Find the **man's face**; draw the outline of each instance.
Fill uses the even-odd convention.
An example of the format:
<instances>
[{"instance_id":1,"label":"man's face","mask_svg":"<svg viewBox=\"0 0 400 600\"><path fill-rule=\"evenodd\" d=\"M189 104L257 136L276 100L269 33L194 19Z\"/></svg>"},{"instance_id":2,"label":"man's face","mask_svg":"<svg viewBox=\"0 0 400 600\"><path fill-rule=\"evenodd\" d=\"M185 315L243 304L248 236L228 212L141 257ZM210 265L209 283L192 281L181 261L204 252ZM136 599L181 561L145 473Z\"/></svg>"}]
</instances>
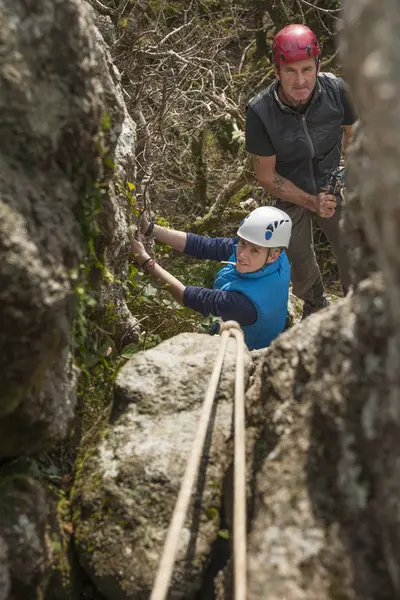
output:
<instances>
[{"instance_id":1,"label":"man's face","mask_svg":"<svg viewBox=\"0 0 400 600\"><path fill-rule=\"evenodd\" d=\"M282 91L287 100L293 105L297 105L306 103L312 95L315 85L318 71L315 58L311 58L300 61L286 64L282 63L279 70L275 69L276 78L280 81Z\"/></svg>"}]
</instances>

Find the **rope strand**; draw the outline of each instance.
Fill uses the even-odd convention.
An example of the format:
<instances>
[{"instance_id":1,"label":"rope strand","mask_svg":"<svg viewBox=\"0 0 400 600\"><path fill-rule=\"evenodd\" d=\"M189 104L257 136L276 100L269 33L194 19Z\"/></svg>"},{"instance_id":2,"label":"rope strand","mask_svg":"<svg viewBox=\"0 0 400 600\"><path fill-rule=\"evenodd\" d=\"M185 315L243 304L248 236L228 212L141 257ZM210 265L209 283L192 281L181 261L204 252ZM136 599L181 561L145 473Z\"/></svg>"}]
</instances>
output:
<instances>
[{"instance_id":1,"label":"rope strand","mask_svg":"<svg viewBox=\"0 0 400 600\"><path fill-rule=\"evenodd\" d=\"M230 335L235 336L237 349L236 358L234 425L235 435L234 466L234 574L235 600L246 600L246 489L245 466L245 420L244 397L244 337L239 325L232 320L222 324L220 346L203 404L193 446L186 467L168 531L150 600L165 600L173 573L180 533L184 525L190 502L193 488L199 469L210 418L220 377L227 345Z\"/></svg>"}]
</instances>

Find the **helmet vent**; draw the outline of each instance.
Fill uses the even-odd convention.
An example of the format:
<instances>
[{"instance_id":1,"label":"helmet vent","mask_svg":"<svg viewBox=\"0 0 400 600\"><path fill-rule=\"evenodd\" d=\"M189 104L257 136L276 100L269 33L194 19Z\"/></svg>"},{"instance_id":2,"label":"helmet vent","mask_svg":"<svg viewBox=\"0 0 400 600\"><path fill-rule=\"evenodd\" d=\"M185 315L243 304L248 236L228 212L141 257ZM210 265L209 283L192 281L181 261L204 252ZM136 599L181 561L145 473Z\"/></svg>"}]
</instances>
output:
<instances>
[{"instance_id":1,"label":"helmet vent","mask_svg":"<svg viewBox=\"0 0 400 600\"><path fill-rule=\"evenodd\" d=\"M265 234L265 238L267 241L271 239L273 235L274 230L274 226L272 223L267 226ZM275 225L276 227L276 223L275 221Z\"/></svg>"}]
</instances>

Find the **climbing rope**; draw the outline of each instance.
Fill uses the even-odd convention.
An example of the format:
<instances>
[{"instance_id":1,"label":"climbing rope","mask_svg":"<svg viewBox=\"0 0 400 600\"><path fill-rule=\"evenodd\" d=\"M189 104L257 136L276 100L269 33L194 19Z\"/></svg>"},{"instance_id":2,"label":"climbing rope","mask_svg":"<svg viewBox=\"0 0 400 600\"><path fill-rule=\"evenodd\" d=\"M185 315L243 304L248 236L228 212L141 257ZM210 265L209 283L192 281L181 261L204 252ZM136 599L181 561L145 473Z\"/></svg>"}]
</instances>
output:
<instances>
[{"instance_id":1,"label":"climbing rope","mask_svg":"<svg viewBox=\"0 0 400 600\"><path fill-rule=\"evenodd\" d=\"M168 531L150 600L165 600L171 579L176 558L179 536L184 525L192 494L193 487L198 473L211 414L219 381L229 337L233 336L236 340L236 364L234 418L234 522L233 526L234 558L234 600L246 600L246 486L245 463L245 417L244 394L244 340L243 333L238 323L231 321L221 324L221 337L219 350L209 384L207 388L191 453L188 460Z\"/></svg>"}]
</instances>

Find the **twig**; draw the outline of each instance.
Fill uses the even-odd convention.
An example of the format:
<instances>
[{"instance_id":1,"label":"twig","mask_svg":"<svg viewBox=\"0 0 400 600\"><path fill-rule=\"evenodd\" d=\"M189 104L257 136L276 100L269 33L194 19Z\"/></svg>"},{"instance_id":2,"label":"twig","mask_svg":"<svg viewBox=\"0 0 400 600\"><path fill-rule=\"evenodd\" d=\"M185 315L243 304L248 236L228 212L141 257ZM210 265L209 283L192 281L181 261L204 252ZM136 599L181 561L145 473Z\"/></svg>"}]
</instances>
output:
<instances>
[{"instance_id":1,"label":"twig","mask_svg":"<svg viewBox=\"0 0 400 600\"><path fill-rule=\"evenodd\" d=\"M330 15L333 16L333 13L337 13L341 12L342 8L336 9L325 9L311 3L306 0L298 0L303 4L309 6L316 10ZM332 18L336 18L338 17L334 17Z\"/></svg>"},{"instance_id":2,"label":"twig","mask_svg":"<svg viewBox=\"0 0 400 600\"><path fill-rule=\"evenodd\" d=\"M179 27L175 29L170 32L159 42L155 48L160 46L166 42L172 35L174 35L183 29L191 25L193 21L193 17L188 23L185 23L183 24Z\"/></svg>"},{"instance_id":3,"label":"twig","mask_svg":"<svg viewBox=\"0 0 400 600\"><path fill-rule=\"evenodd\" d=\"M98 0L91 0L92 3L100 13L109 16L113 17L116 16L116 12Z\"/></svg>"},{"instance_id":4,"label":"twig","mask_svg":"<svg viewBox=\"0 0 400 600\"><path fill-rule=\"evenodd\" d=\"M255 44L255 39L254 39L247 45L242 54L242 55L238 69L238 74L240 74L242 70L245 60L247 51Z\"/></svg>"},{"instance_id":5,"label":"twig","mask_svg":"<svg viewBox=\"0 0 400 600\"><path fill-rule=\"evenodd\" d=\"M339 49L337 49L333 55L321 63L321 69L325 69L331 65L335 60L338 55L339 51Z\"/></svg>"}]
</instances>

